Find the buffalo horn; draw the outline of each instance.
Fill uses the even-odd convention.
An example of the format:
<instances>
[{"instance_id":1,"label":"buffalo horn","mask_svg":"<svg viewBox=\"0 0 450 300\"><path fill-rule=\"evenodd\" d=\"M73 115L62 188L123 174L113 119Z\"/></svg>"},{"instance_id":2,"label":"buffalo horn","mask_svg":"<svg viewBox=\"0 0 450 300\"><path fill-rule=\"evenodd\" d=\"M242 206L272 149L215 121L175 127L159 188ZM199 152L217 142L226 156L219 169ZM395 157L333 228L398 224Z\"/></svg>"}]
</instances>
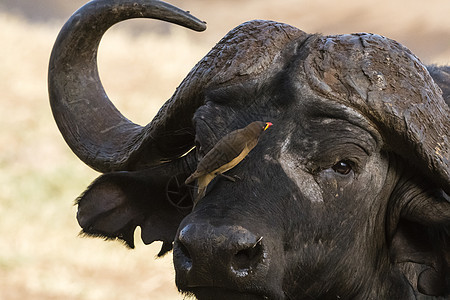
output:
<instances>
[{"instance_id":1,"label":"buffalo horn","mask_svg":"<svg viewBox=\"0 0 450 300\"><path fill-rule=\"evenodd\" d=\"M385 147L418 166L426 177L431 178L450 195L450 152L449 148L450 110L442 98L442 93L420 60L399 43L381 36L370 34L353 34L349 35L330 36L317 39L314 44L309 46L311 53L305 61L305 68L312 87L328 99L332 99L354 109L369 119L383 136Z\"/></svg>"},{"instance_id":2,"label":"buffalo horn","mask_svg":"<svg viewBox=\"0 0 450 300\"><path fill-rule=\"evenodd\" d=\"M152 121L145 127L138 126L122 116L109 100L102 86L98 75L96 57L99 42L104 32L111 26L119 21L135 17L157 18L182 25L198 31L205 29L205 25L187 13L162 2L146 0L95 0L87 4L72 16L63 28L55 44L50 62L49 73L49 86L50 100L55 119L66 141L79 158L92 167L102 172L118 170L136 170L180 157L194 146L195 133L191 119L198 107L204 104L206 91L211 86L231 85L254 81L257 77L265 77L280 71L295 52L288 49L285 55L279 54L292 42L301 44L309 36L302 31L288 25L275 22L255 20L243 24L230 31L191 71L177 89L173 96L166 102Z\"/></svg>"},{"instance_id":3,"label":"buffalo horn","mask_svg":"<svg viewBox=\"0 0 450 300\"><path fill-rule=\"evenodd\" d=\"M152 126L142 127L130 121L121 114L111 102L106 94L100 81L97 66L97 53L100 40L108 28L123 20L134 18L149 18L158 19L177 24L198 31L202 31L206 29L205 23L197 19L186 12L163 2L152 0L96 0L88 3L72 15L61 30L54 45L50 60L48 79L50 102L53 114L60 131L68 144L77 156L88 165L97 170L103 172L118 170L132 169L137 156L142 151L147 151L151 153L154 164L186 152L186 148L172 150L164 153L156 148L156 143L144 143L152 139ZM162 128L166 127L164 120L158 120ZM167 131L172 130L171 126L167 125ZM162 147L166 150L174 147Z\"/></svg>"}]
</instances>

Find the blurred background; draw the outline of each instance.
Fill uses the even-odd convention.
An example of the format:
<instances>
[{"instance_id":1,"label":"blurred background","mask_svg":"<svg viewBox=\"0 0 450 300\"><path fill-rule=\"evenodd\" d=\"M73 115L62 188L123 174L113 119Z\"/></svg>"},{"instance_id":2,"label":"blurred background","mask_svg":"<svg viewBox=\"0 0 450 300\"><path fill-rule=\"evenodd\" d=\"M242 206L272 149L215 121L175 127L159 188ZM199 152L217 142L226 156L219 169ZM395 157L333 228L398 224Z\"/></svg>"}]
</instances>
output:
<instances>
[{"instance_id":1,"label":"blurred background","mask_svg":"<svg viewBox=\"0 0 450 300\"><path fill-rule=\"evenodd\" d=\"M47 66L52 46L60 28L71 14L87 1L81 0L0 0L0 265L0 299L122 299L184 299L176 290L171 255L155 260L160 244L144 246L137 235L137 249L129 250L119 243L79 237L74 200L98 174L91 170L75 157L62 139L53 120L48 102L47 85ZM163 102L168 99L189 70L232 28L245 21L253 19L269 19L290 24L310 33L336 34L341 33L368 32L377 33L399 41L410 49L426 64L450 64L450 0L380 0L376 1L354 0L276 0L172 0L171 3L208 22L208 30L201 34L153 20L131 20L117 25L107 32L100 46L99 59L100 74L109 96L124 114L137 123L144 125L150 121Z\"/></svg>"}]
</instances>

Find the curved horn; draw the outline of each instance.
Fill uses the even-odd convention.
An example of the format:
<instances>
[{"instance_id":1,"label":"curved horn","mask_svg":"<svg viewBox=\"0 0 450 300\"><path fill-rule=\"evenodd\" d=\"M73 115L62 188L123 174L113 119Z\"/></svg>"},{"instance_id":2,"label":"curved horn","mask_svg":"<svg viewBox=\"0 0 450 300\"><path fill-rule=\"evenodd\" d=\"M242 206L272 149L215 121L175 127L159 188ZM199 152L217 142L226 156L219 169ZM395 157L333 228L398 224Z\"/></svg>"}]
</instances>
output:
<instances>
[{"instance_id":1,"label":"curved horn","mask_svg":"<svg viewBox=\"0 0 450 300\"><path fill-rule=\"evenodd\" d=\"M135 17L145 17L156 18L179 24L197 30L204 30L206 25L190 15L167 4L158 1L130 0L97 0L89 3L72 16L63 28L55 44L50 62L49 75L49 88L50 100L54 115L60 130L71 148L85 163L102 172L138 169L176 158L187 152L194 144L194 130L192 126L192 117L197 108L204 103L204 92L210 86L226 85L251 80L259 76L265 76L280 69L292 54L280 55L286 44L293 42L301 43L309 36L302 31L285 24L258 20L242 24L231 31L194 67L177 89L174 95L162 107L151 123L144 127L139 126L124 118L109 100L100 82L97 69L96 56L98 45L103 34L108 28L119 21Z\"/></svg>"},{"instance_id":2,"label":"curved horn","mask_svg":"<svg viewBox=\"0 0 450 300\"><path fill-rule=\"evenodd\" d=\"M407 49L395 41L374 34L354 34L347 35L323 37L316 40L310 47L311 54L305 61L306 68L311 86L326 96L355 109L371 120L382 134L389 149L417 165L425 175L433 179L448 195L450 191L450 143L449 139L450 125L450 110L443 100L440 90L431 77L423 64Z\"/></svg>"},{"instance_id":3,"label":"curved horn","mask_svg":"<svg viewBox=\"0 0 450 300\"><path fill-rule=\"evenodd\" d=\"M442 66L430 65L432 66L427 66L427 69L430 74L435 82L441 89L443 93L443 98L446 103L450 106L450 66Z\"/></svg>"},{"instance_id":4,"label":"curved horn","mask_svg":"<svg viewBox=\"0 0 450 300\"><path fill-rule=\"evenodd\" d=\"M108 28L121 21L132 18L151 18L158 19L181 25L197 31L206 30L205 24L188 13L163 2L152 0L97 0L88 3L73 14L61 30L54 45L50 60L48 79L50 101L54 117L61 132L66 141L73 151L80 159L93 168L102 172L127 168L130 163L130 155L140 148L147 129L131 122L120 113L111 102L106 94L100 81L97 66L97 51L101 38ZM164 159L155 154L154 161Z\"/></svg>"}]
</instances>

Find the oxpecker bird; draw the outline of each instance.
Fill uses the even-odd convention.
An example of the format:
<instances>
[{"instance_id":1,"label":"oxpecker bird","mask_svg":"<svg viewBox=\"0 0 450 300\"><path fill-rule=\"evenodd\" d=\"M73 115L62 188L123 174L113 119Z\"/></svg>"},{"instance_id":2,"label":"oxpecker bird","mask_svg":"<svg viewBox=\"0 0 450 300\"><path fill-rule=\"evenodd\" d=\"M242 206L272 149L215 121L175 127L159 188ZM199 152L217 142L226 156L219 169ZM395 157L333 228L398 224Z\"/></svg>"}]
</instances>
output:
<instances>
[{"instance_id":1,"label":"oxpecker bird","mask_svg":"<svg viewBox=\"0 0 450 300\"><path fill-rule=\"evenodd\" d=\"M198 190L197 191L197 195L194 201L194 205L204 196L208 185L217 175L221 175L231 179L231 177L228 177L222 174L231 169L244 159L253 148L257 145L260 135L273 124L269 122L256 121L251 123L244 128L233 131L221 138L216 144L199 162L195 171L186 179L185 184L188 184L197 179Z\"/></svg>"}]
</instances>

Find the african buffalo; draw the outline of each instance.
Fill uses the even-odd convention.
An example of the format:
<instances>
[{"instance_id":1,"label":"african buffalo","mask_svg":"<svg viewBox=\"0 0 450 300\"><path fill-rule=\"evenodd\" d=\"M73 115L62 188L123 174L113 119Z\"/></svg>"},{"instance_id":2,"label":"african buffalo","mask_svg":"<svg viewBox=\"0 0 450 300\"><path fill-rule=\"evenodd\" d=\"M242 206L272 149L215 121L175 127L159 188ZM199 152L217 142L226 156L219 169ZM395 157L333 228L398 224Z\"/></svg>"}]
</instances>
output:
<instances>
[{"instance_id":1,"label":"african buffalo","mask_svg":"<svg viewBox=\"0 0 450 300\"><path fill-rule=\"evenodd\" d=\"M258 20L247 22L230 31L192 70L150 123L145 128L129 121L110 102L99 79L96 59L97 49L103 33L116 22L131 18L156 18L200 31L205 29L205 24L184 11L155 0L97 0L88 3L71 17L62 29L55 43L49 65L49 94L54 117L67 143L82 161L102 173L79 198L77 219L85 234L123 240L129 247L134 248L133 232L140 225L144 243L163 241L160 256L173 249L176 283L180 291L204 299L417 299L450 297L450 152L449 148L450 110L443 100L442 92L420 60L399 43L378 35L365 33L327 36L306 33L287 24ZM226 174L240 177L234 182L218 176L209 185L205 196L192 209L192 197L195 187L183 184L203 156L225 134L247 125L253 121L271 121L274 126L262 135L258 144L245 159ZM449 68L429 67L449 100Z\"/></svg>"}]
</instances>

